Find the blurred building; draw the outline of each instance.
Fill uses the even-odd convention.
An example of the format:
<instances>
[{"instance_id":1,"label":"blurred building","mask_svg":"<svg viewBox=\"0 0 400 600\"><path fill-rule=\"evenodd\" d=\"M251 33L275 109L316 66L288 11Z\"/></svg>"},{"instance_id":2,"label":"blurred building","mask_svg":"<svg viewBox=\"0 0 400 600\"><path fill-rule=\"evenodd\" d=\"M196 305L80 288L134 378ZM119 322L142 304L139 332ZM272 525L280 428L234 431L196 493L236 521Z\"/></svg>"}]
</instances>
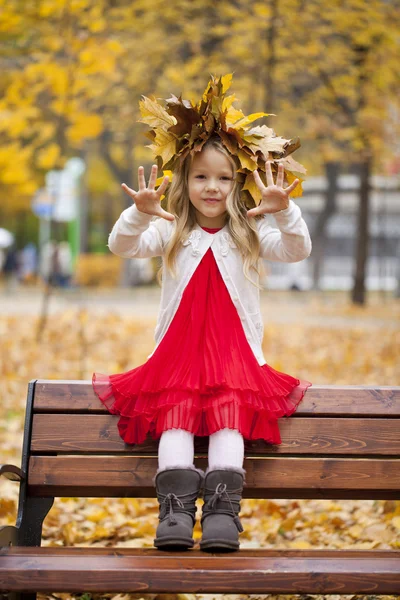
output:
<instances>
[{"instance_id":1,"label":"blurred building","mask_svg":"<svg viewBox=\"0 0 400 600\"><path fill-rule=\"evenodd\" d=\"M372 290L396 290L399 275L400 255L400 179L396 177L372 176L371 180L370 237L369 257L367 267L366 288ZM327 234L320 280L320 289L349 290L353 287L353 274L355 266L359 178L355 175L341 175L338 180L337 212L328 219ZM264 261L268 275L263 284L270 289L288 289L292 286L307 290L312 288L312 268L313 254L309 258L299 263L289 264ZM303 183L304 195L295 201L301 208L303 216L308 226L312 239L318 214L322 211L325 203L324 193L327 187L326 177L310 177ZM276 227L273 217L269 216L272 225Z\"/></svg>"}]
</instances>

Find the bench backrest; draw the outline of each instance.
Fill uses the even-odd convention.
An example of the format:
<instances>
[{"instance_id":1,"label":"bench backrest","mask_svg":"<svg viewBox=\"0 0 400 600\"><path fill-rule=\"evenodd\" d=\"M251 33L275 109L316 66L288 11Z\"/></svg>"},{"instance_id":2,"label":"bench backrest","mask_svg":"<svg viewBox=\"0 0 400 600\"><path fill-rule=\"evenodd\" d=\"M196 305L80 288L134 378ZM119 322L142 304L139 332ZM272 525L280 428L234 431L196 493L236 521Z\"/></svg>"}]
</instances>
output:
<instances>
[{"instance_id":1,"label":"bench backrest","mask_svg":"<svg viewBox=\"0 0 400 600\"><path fill-rule=\"evenodd\" d=\"M261 440L245 442L245 457L246 481L243 498L400 499L400 387L313 386L307 392L296 413L289 418L279 419L282 445L270 445ZM118 416L110 415L94 393L90 381L68 381L38 380L29 384L23 455L23 464L28 465L28 493L32 496L58 497L156 497L152 479L156 471L158 440L149 439L139 446L126 445L119 436L117 426ZM208 437L195 437L195 466L206 469Z\"/></svg>"}]
</instances>

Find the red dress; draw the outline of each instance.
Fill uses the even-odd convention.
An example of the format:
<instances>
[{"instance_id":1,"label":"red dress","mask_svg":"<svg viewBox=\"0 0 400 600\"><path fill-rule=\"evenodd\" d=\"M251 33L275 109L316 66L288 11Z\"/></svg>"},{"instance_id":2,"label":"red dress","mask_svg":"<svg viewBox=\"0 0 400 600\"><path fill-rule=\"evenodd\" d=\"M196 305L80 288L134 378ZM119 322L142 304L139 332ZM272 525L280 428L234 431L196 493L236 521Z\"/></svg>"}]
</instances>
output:
<instances>
[{"instance_id":1,"label":"red dress","mask_svg":"<svg viewBox=\"0 0 400 600\"><path fill-rule=\"evenodd\" d=\"M206 252L184 291L181 301L166 333L151 357L143 364L125 373L111 375L93 374L93 389L110 413L120 415L118 427L121 438L128 444L139 444L144 442L149 432L153 439L158 439L165 430L176 428L187 430L198 436L208 436L223 428L237 429L248 440L262 439L271 444L281 444L281 439L277 419L294 413L311 383L278 371L267 365L260 366L246 338L241 321L220 273L210 246ZM202 228L212 234L220 229Z\"/></svg>"}]
</instances>

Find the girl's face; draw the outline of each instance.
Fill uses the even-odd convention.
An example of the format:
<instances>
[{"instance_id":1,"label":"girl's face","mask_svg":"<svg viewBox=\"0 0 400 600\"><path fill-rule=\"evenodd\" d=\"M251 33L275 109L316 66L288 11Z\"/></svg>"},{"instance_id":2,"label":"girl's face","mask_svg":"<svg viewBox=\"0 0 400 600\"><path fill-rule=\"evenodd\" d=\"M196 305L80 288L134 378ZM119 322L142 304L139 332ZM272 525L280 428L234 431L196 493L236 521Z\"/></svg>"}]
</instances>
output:
<instances>
[{"instance_id":1,"label":"girl's face","mask_svg":"<svg viewBox=\"0 0 400 600\"><path fill-rule=\"evenodd\" d=\"M195 155L189 170L188 181L189 197L190 201L195 208L197 221L200 226L212 228L221 228L225 225L226 219L226 200L234 185L234 174L232 166L227 156L214 148L209 147Z\"/></svg>"}]
</instances>

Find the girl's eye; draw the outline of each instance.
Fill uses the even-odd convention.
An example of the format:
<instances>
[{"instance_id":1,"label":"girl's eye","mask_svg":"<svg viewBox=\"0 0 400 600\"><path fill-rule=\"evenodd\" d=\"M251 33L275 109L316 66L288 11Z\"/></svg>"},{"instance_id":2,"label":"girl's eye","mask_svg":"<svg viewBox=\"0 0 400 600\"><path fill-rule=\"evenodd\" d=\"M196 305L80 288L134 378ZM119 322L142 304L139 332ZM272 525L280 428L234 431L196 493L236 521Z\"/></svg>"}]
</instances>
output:
<instances>
[{"instance_id":1,"label":"girl's eye","mask_svg":"<svg viewBox=\"0 0 400 600\"><path fill-rule=\"evenodd\" d=\"M222 179L228 181L232 181L232 178L225 176L223 177L222 178Z\"/></svg>"}]
</instances>

